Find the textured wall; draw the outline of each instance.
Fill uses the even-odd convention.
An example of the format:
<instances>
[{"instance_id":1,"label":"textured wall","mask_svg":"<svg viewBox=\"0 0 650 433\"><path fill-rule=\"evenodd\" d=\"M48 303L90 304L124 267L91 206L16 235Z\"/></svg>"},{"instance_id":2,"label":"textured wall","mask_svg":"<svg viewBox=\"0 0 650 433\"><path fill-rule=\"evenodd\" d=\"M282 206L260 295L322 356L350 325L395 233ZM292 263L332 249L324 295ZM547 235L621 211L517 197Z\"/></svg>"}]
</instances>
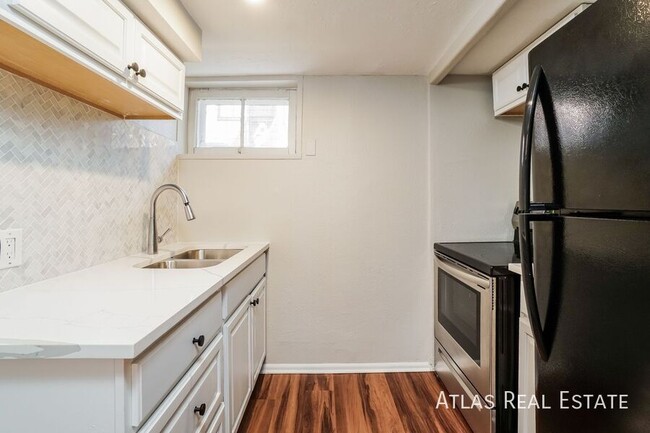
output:
<instances>
[{"instance_id":1,"label":"textured wall","mask_svg":"<svg viewBox=\"0 0 650 433\"><path fill-rule=\"evenodd\" d=\"M428 362L432 352L432 252L428 232L428 194L427 83L424 77L305 77L303 105L303 142L317 141L317 156L304 156L302 160L181 160L180 181L188 190L198 218L190 223L181 222L181 236L187 240L267 240L271 242L268 290L268 363L351 363Z\"/></svg>"},{"instance_id":2,"label":"textured wall","mask_svg":"<svg viewBox=\"0 0 650 433\"><path fill-rule=\"evenodd\" d=\"M4 71L0 70L0 229L24 228L24 266L0 271L0 291L5 290L104 262L142 250L145 242L145 224L150 194L159 184L177 179L175 159L180 150L178 144L134 123L121 120L60 94ZM163 229L176 222L174 196L161 196L159 227Z\"/></svg>"},{"instance_id":3,"label":"textured wall","mask_svg":"<svg viewBox=\"0 0 650 433\"><path fill-rule=\"evenodd\" d=\"M512 240L513 230L510 221L514 204L518 197L518 167L519 145L522 118L493 118L491 77L467 76L449 76L439 85L430 87L430 110L432 230L434 241L473 241Z\"/></svg>"}]
</instances>

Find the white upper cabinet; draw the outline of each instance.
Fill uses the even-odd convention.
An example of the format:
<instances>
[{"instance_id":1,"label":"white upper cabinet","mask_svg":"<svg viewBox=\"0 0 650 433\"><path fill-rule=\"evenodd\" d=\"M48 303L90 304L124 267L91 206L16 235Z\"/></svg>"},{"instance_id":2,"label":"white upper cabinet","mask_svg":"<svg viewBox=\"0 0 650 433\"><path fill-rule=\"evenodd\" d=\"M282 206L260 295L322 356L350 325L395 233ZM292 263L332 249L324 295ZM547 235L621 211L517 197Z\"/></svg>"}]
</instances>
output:
<instances>
[{"instance_id":1,"label":"white upper cabinet","mask_svg":"<svg viewBox=\"0 0 650 433\"><path fill-rule=\"evenodd\" d=\"M25 76L120 117L131 118L182 118L184 105L185 67L181 60L119 0L8 0L8 9L0 3L5 21L31 38L15 33L14 40L2 43L14 44L16 53L0 51L0 62Z\"/></svg>"},{"instance_id":2,"label":"white upper cabinet","mask_svg":"<svg viewBox=\"0 0 650 433\"><path fill-rule=\"evenodd\" d=\"M159 96L178 109L182 109L184 100L185 68L183 63L149 30L137 20L135 24L134 58L140 70L134 74L134 79L142 86L154 94Z\"/></svg>"},{"instance_id":3,"label":"white upper cabinet","mask_svg":"<svg viewBox=\"0 0 650 433\"><path fill-rule=\"evenodd\" d=\"M495 115L500 115L522 104L525 100L529 84L528 75L528 52L524 52L514 58L498 70L493 76L493 99L495 111ZM516 112L508 114L523 114L518 110Z\"/></svg>"},{"instance_id":4,"label":"white upper cabinet","mask_svg":"<svg viewBox=\"0 0 650 433\"><path fill-rule=\"evenodd\" d=\"M59 36L65 39L97 60L108 66L119 73L123 73L126 69L132 54L133 26L134 16L119 0L15 0L13 7Z\"/></svg>"},{"instance_id":5,"label":"white upper cabinet","mask_svg":"<svg viewBox=\"0 0 650 433\"><path fill-rule=\"evenodd\" d=\"M536 40L498 69L492 76L494 112L495 116L504 115L510 115L519 116L523 115L523 111L529 85L529 72L528 55L531 50L586 9L590 4L584 3L579 6Z\"/></svg>"}]
</instances>

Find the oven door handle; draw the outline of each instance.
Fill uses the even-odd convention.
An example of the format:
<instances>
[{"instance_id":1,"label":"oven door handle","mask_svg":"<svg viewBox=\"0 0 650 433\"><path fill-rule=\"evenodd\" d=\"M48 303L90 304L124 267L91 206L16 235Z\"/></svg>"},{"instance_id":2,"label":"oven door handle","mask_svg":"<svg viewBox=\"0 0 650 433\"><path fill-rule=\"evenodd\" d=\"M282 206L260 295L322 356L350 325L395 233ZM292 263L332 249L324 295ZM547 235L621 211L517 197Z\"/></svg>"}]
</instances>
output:
<instances>
[{"instance_id":1,"label":"oven door handle","mask_svg":"<svg viewBox=\"0 0 650 433\"><path fill-rule=\"evenodd\" d=\"M459 280L480 290L489 290L490 282L487 278L482 278L471 273L455 265L439 256L436 256L438 260L438 267Z\"/></svg>"}]
</instances>

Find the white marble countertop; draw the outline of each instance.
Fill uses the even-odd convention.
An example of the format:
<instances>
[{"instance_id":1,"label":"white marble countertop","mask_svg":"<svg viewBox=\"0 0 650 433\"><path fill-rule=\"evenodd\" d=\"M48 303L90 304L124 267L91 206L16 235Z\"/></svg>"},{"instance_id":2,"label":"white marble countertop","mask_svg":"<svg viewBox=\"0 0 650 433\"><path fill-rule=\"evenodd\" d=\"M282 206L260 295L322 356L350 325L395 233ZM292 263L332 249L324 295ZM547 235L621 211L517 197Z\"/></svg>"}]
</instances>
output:
<instances>
[{"instance_id":1,"label":"white marble countertop","mask_svg":"<svg viewBox=\"0 0 650 433\"><path fill-rule=\"evenodd\" d=\"M520 275L522 274L521 265L520 263L510 263L508 266L508 270L509 270Z\"/></svg>"},{"instance_id":2,"label":"white marble countertop","mask_svg":"<svg viewBox=\"0 0 650 433\"><path fill-rule=\"evenodd\" d=\"M162 247L156 256L138 254L36 283L0 293L0 359L43 358L72 358L133 359L223 286L228 281L269 248L269 243L178 243ZM218 265L199 269L142 269L141 267L187 250L196 248L243 249L239 253Z\"/></svg>"}]
</instances>

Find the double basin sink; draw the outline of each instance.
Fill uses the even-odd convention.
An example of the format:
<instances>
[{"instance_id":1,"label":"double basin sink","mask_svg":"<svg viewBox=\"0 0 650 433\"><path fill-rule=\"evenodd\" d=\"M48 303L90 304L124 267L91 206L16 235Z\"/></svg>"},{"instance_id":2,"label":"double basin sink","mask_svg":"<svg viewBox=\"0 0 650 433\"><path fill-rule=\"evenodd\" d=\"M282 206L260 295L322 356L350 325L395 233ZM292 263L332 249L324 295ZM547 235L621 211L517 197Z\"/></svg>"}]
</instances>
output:
<instances>
[{"instance_id":1,"label":"double basin sink","mask_svg":"<svg viewBox=\"0 0 650 433\"><path fill-rule=\"evenodd\" d=\"M193 269L209 267L217 265L239 253L242 249L195 249L180 253L163 260L156 262L144 267L146 269Z\"/></svg>"}]
</instances>

